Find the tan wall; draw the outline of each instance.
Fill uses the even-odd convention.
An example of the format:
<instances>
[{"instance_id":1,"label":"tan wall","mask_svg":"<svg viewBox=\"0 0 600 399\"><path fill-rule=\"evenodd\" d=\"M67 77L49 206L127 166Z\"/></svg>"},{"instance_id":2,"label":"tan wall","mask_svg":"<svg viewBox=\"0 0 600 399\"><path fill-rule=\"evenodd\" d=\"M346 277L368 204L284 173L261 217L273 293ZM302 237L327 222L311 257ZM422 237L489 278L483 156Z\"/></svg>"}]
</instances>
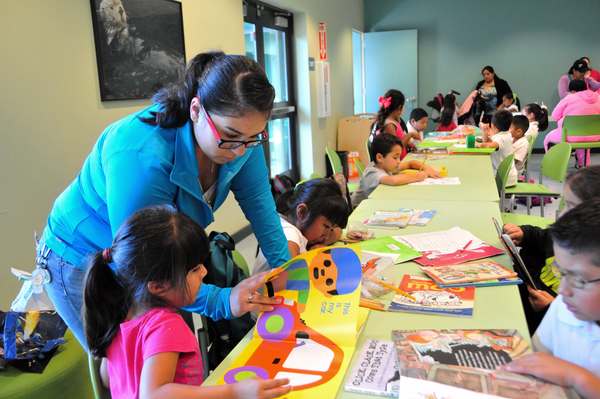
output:
<instances>
[{"instance_id":1,"label":"tan wall","mask_svg":"<svg viewBox=\"0 0 600 399\"><path fill-rule=\"evenodd\" d=\"M73 180L102 130L111 123L150 104L149 100L101 102L100 97L90 5L88 0L24 0L0 2L0 122L0 310L7 310L22 285L10 274L10 267L31 271L35 267L33 231L41 235L48 214L56 197ZM335 146L338 117L352 114L351 28L363 30L363 0L289 1L276 3L297 13L296 30L304 34L296 40L299 53L297 59L299 83L300 110L302 175L307 176L314 171L324 174L324 147L329 142ZM184 28L187 59L205 50L220 49L228 53L244 53L242 0L183 0ZM318 59L318 33L317 22L326 21L332 80L332 117L325 119L316 118L315 72L308 72L308 56ZM248 224L234 199L230 198L217 213L215 223L208 228L234 233Z\"/></svg>"}]
</instances>

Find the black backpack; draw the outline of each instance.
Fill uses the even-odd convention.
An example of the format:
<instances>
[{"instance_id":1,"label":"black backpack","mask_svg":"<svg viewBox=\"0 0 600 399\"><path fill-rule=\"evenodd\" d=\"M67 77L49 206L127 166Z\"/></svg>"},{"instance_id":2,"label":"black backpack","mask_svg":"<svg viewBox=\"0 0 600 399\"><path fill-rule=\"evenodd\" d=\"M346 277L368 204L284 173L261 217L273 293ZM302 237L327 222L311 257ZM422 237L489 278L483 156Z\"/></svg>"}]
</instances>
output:
<instances>
[{"instance_id":1,"label":"black backpack","mask_svg":"<svg viewBox=\"0 0 600 399\"><path fill-rule=\"evenodd\" d=\"M205 264L208 272L204 280L205 282L222 288L233 287L243 280L247 278L243 270L233 260L232 252L235 248L235 241L226 233L213 232L209 234L210 246L210 255ZM206 328L211 342L211 346L208 352L210 370L214 370L255 324L249 312L241 317L233 319L226 319L215 321L206 316Z\"/></svg>"}]
</instances>

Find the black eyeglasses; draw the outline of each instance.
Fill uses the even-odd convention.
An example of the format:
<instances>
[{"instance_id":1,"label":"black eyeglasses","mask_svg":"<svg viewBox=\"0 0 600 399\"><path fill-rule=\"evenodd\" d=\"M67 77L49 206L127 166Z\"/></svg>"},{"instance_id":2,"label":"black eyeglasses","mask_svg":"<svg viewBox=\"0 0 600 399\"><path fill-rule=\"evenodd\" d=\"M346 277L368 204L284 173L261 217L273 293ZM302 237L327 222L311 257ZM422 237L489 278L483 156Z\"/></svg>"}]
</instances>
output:
<instances>
[{"instance_id":1,"label":"black eyeglasses","mask_svg":"<svg viewBox=\"0 0 600 399\"><path fill-rule=\"evenodd\" d=\"M568 285L574 288L583 288L586 284L600 281L600 279L588 280L590 281L584 279L577 275L571 272L567 272L561 269L556 262L552 262L550 265L552 271L555 276L560 279L564 278Z\"/></svg>"},{"instance_id":2,"label":"black eyeglasses","mask_svg":"<svg viewBox=\"0 0 600 399\"><path fill-rule=\"evenodd\" d=\"M219 148L226 149L234 149L239 147L243 145L247 148L251 148L259 146L268 141L268 134L266 129L260 134L260 138L256 140L243 141L227 140L222 139L215 126L205 109L201 106L207 121L218 143Z\"/></svg>"}]
</instances>

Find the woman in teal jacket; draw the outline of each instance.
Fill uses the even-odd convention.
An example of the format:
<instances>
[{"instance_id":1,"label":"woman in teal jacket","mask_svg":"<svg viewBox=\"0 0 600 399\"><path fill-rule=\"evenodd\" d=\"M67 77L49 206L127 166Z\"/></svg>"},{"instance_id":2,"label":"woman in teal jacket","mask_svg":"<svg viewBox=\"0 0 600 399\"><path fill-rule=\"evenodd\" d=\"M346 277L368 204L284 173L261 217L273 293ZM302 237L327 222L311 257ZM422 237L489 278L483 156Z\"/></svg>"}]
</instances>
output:
<instances>
[{"instance_id":1,"label":"woman in teal jacket","mask_svg":"<svg viewBox=\"0 0 600 399\"><path fill-rule=\"evenodd\" d=\"M188 63L183 79L179 84L163 89L154 96L155 105L114 123L102 133L78 176L56 200L39 245L37 262L51 277L46 289L56 309L81 343L85 342L80 314L82 303L82 285L86 266L83 260L88 254L110 247L114 235L123 220L137 210L151 204L173 204L205 228L214 221L213 213L221 206L231 191L246 216L271 267L277 267L291 258L271 193L264 153L260 145L268 140L266 129L275 94L261 66L248 57L211 52L200 54ZM215 319L237 317L249 310L264 310L274 301L252 293L264 282L262 275L233 289L222 289L203 283L197 303L189 308Z\"/></svg>"}]
</instances>

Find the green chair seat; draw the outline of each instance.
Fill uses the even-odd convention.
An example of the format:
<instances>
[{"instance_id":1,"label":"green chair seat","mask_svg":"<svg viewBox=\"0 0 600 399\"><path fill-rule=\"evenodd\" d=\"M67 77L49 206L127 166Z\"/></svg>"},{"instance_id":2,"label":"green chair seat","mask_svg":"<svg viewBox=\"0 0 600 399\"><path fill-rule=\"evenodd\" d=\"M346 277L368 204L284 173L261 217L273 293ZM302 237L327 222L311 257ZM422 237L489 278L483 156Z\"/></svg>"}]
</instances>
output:
<instances>
[{"instance_id":1,"label":"green chair seat","mask_svg":"<svg viewBox=\"0 0 600 399\"><path fill-rule=\"evenodd\" d=\"M352 193L358 188L359 183L349 183L347 184L349 192Z\"/></svg>"},{"instance_id":2,"label":"green chair seat","mask_svg":"<svg viewBox=\"0 0 600 399\"><path fill-rule=\"evenodd\" d=\"M502 220L503 224L511 223L519 226L524 225L529 225L538 227L542 228L546 228L555 221L554 220L547 218L529 215L516 214L512 213L508 213L502 212Z\"/></svg>"},{"instance_id":3,"label":"green chair seat","mask_svg":"<svg viewBox=\"0 0 600 399\"><path fill-rule=\"evenodd\" d=\"M541 184L537 183L517 183L517 185L510 187L505 188L505 194L509 195L516 194L514 195L527 196L560 197L562 193L552 191L548 189Z\"/></svg>"}]
</instances>

